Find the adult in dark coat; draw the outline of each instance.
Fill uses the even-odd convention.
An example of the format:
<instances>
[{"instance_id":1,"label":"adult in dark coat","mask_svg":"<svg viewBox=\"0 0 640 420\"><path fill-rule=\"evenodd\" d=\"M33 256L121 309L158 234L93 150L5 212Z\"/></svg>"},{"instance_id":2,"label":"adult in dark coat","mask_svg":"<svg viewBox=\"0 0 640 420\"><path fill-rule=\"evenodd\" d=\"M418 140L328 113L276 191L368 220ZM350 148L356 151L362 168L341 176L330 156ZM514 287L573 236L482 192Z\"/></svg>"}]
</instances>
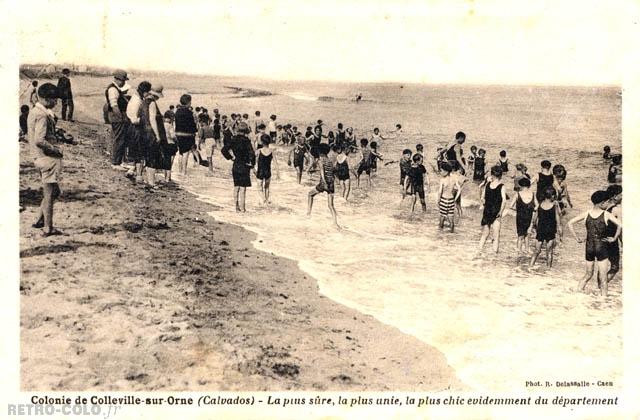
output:
<instances>
[{"instance_id":1,"label":"adult in dark coat","mask_svg":"<svg viewBox=\"0 0 640 420\"><path fill-rule=\"evenodd\" d=\"M69 80L70 70L66 68L62 70L63 75L59 78L57 86L59 94L61 100L62 108L61 112L63 120L73 121L73 115L74 107L73 98L70 79Z\"/></svg>"},{"instance_id":2,"label":"adult in dark coat","mask_svg":"<svg viewBox=\"0 0 640 420\"><path fill-rule=\"evenodd\" d=\"M230 142L224 145L221 151L225 159L233 161L232 173L234 184L234 198L237 212L245 212L246 187L251 187L250 171L254 167L256 156L250 140L247 135L250 131L248 124L245 122L239 122L236 128L237 134L231 138Z\"/></svg>"}]
</instances>

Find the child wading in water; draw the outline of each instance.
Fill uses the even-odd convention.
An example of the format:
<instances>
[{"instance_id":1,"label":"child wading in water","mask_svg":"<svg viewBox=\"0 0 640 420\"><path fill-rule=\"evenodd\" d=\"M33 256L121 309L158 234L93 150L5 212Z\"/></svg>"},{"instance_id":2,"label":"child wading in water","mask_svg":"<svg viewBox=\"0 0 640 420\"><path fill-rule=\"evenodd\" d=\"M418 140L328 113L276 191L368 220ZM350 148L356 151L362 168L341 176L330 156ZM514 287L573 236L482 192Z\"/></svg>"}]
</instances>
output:
<instances>
[{"instance_id":1,"label":"child wading in water","mask_svg":"<svg viewBox=\"0 0 640 420\"><path fill-rule=\"evenodd\" d=\"M620 221L610 213L605 210L609 204L611 194L604 191L597 191L592 194L591 199L593 206L590 210L582 213L572 219L568 223L568 228L578 243L582 243L582 240L576 235L573 225L578 222L585 221L587 233L585 248L586 270L585 276L578 282L578 291L583 291L594 272L594 264L597 268L596 274L602 297L608 295L608 280L607 272L609 268L608 244L618 240L620 230L612 237L607 237L607 224L611 223L617 227L621 225Z\"/></svg>"},{"instance_id":2,"label":"child wading in water","mask_svg":"<svg viewBox=\"0 0 640 420\"><path fill-rule=\"evenodd\" d=\"M360 178L363 172L367 174L368 187L371 187L371 151L368 146L368 139L364 138L360 140L361 147L360 148L361 160L358 167L357 172L357 186L360 187Z\"/></svg>"},{"instance_id":3,"label":"child wading in water","mask_svg":"<svg viewBox=\"0 0 640 420\"><path fill-rule=\"evenodd\" d=\"M296 144L289 154L288 161L288 165L291 166L293 161L293 165L296 170L297 174L297 180L298 184L301 184L302 172L303 174L305 161L308 161L307 152L308 154L308 149L305 143L305 138L300 134L296 139Z\"/></svg>"},{"instance_id":4,"label":"child wading in water","mask_svg":"<svg viewBox=\"0 0 640 420\"><path fill-rule=\"evenodd\" d=\"M529 234L531 233L533 216L536 210L536 201L530 187L532 182L527 178L523 177L518 180L518 189L511 203L510 208L516 210L517 249L518 254L522 253L529 254Z\"/></svg>"},{"instance_id":5,"label":"child wading in water","mask_svg":"<svg viewBox=\"0 0 640 420\"><path fill-rule=\"evenodd\" d=\"M342 196L347 202L350 191L350 172L347 155L345 154L342 146L339 145L334 148L337 154L336 159L336 176L342 186Z\"/></svg>"},{"instance_id":6,"label":"child wading in water","mask_svg":"<svg viewBox=\"0 0 640 420\"><path fill-rule=\"evenodd\" d=\"M378 151L378 146L377 142L373 141L370 144L371 151L370 164L371 174L373 175L377 174L377 160L381 160L382 162L383 158L382 156Z\"/></svg>"},{"instance_id":7,"label":"child wading in water","mask_svg":"<svg viewBox=\"0 0 640 420\"><path fill-rule=\"evenodd\" d=\"M439 228L443 229L445 221L448 221L450 227L450 231L453 232L455 227L454 214L455 204L461 193L461 187L456 179L451 175L452 169L451 165L447 162L443 162L441 165L441 172L445 173L441 180L438 195L438 204L440 216Z\"/></svg>"},{"instance_id":8,"label":"child wading in water","mask_svg":"<svg viewBox=\"0 0 640 420\"><path fill-rule=\"evenodd\" d=\"M424 185L425 177L427 176L426 169L423 165L423 160L422 156L416 153L412 158L413 162L409 170L405 179L404 189L408 192L409 195L413 195L413 200L411 209L414 213L416 203L419 196L423 212L426 212L425 190ZM429 191L428 177L427 178L427 194Z\"/></svg>"},{"instance_id":9,"label":"child wading in water","mask_svg":"<svg viewBox=\"0 0 640 420\"><path fill-rule=\"evenodd\" d=\"M400 190L402 198L404 199L407 190L405 186L405 179L411 167L412 161L411 162L412 151L409 149L404 149L402 153L402 157L401 157L399 162L400 172Z\"/></svg>"},{"instance_id":10,"label":"child wading in water","mask_svg":"<svg viewBox=\"0 0 640 420\"><path fill-rule=\"evenodd\" d=\"M556 190L552 187L547 187L541 196L543 198L537 208L537 214L532 223L536 226L536 246L530 262L529 267L533 267L541 251L543 245L546 246L547 267L551 267L553 262L553 252L556 241L556 234L561 235L562 229L559 209L555 201L556 197Z\"/></svg>"},{"instance_id":11,"label":"child wading in water","mask_svg":"<svg viewBox=\"0 0 640 420\"><path fill-rule=\"evenodd\" d=\"M260 139L262 147L256 152L257 160L257 171L255 172L256 178L261 181L261 189L263 196L264 204L269 204L269 191L271 175L271 165L272 161L275 157L272 150L269 146L272 140L270 136L266 134L263 134Z\"/></svg>"},{"instance_id":12,"label":"child wading in water","mask_svg":"<svg viewBox=\"0 0 640 420\"><path fill-rule=\"evenodd\" d=\"M481 221L482 233L479 244L477 255L481 253L491 229L494 238L493 247L495 253L497 254L499 250L500 233L501 223L501 216L506 205L506 195L502 181L502 168L498 166L491 167L491 174L492 180L485 187L481 199L484 205L483 216Z\"/></svg>"},{"instance_id":13,"label":"child wading in water","mask_svg":"<svg viewBox=\"0 0 640 420\"><path fill-rule=\"evenodd\" d=\"M323 192L327 192L328 206L330 211L336 228L341 229L337 222L337 215L334 206L334 194L335 190L334 175L334 167L330 159L328 159L327 155L329 151L329 145L323 143L318 146L319 158L320 182L317 186L308 193L308 210L307 215L310 216L311 214L313 204L313 200L316 195Z\"/></svg>"}]
</instances>

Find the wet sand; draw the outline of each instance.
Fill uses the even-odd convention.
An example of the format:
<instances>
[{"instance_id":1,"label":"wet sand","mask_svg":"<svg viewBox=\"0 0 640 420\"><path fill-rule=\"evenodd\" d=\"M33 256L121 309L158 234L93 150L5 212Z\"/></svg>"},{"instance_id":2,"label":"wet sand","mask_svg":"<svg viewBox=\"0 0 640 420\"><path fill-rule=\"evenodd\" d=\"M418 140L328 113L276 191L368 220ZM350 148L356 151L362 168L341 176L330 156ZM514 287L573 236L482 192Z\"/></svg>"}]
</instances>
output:
<instances>
[{"instance_id":1,"label":"wet sand","mask_svg":"<svg viewBox=\"0 0 640 420\"><path fill-rule=\"evenodd\" d=\"M121 172L112 170L106 153L111 142L105 125L60 122L81 144L64 147L63 197L55 204L55 224L66 235L42 239L39 229L32 229L41 197L39 177L31 162L26 145L21 144L20 185L20 249L21 265L20 294L21 390L371 390L439 390L464 388L440 351L396 329L321 296L316 281L299 270L295 262L253 249L251 242L256 236L234 225L220 223L206 215L216 207L199 201L182 189L165 187L151 193L127 180Z\"/></svg>"}]
</instances>

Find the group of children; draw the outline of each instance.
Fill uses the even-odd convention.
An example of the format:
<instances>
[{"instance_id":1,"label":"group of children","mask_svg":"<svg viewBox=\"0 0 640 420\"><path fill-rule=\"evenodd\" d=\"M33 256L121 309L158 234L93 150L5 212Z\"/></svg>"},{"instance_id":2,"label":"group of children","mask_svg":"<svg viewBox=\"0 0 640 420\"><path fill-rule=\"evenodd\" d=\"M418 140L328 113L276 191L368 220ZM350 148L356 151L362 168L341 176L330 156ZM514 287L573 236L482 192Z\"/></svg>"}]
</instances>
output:
<instances>
[{"instance_id":1,"label":"group of children","mask_svg":"<svg viewBox=\"0 0 640 420\"><path fill-rule=\"evenodd\" d=\"M518 254L530 255L529 266L534 266L544 247L546 252L546 264L551 268L557 240L563 237L563 217L572 205L566 182L567 170L561 165L553 165L547 160L542 161L540 172L532 178L524 164L516 164L513 171L513 191L508 191L504 178L511 172L506 150L500 151L497 162L487 170L485 150L472 145L470 155L464 158L461 147L467 136L459 131L452 143L438 150L434 171L440 175L436 197L440 228L447 226L453 233L456 222L462 215L461 197L463 187L469 179L478 185L483 210L480 224L482 228L477 254L481 253L487 241L491 240L494 253L499 251L502 217L509 212L515 212ZM303 173L317 174L320 182L308 194L307 214L311 213L315 197L321 193L328 193L328 204L334 225L339 228L333 197L337 184L341 186L341 195L345 200L349 199L352 176L356 179L358 188L364 173L369 187L378 168L377 160L385 160L379 150L379 142L386 140L377 127L370 138L361 138L357 147L352 127L345 130L341 122L334 131L323 134L323 122L319 119L315 127L309 126L304 134L290 124L276 125L277 116L271 115L267 124L261 120L259 110L251 120L248 115L232 114L230 119L214 110L213 118L207 119L207 112L196 113L198 144L191 150L199 161L198 151L206 151L209 171L213 171L213 151L233 137L238 123L245 122L250 128L250 136L255 145L257 166L253 172L260 183L264 202L268 204L270 196L271 165L278 161L271 145L278 144L290 148L287 163L295 169L297 182L301 184ZM430 190L429 174L425 167L424 147L418 143L415 154L409 149L403 150L399 163L402 201L408 196L412 197L411 211L414 211L419 199L424 212L427 208L426 197ZM606 149L603 158L612 160L608 178L610 182L619 182L621 177L621 155L610 155ZM582 218L587 221L588 242L593 248L594 236L600 236L601 224L589 220L600 217L595 210ZM610 190L606 201L603 194L592 196L596 210L611 204ZM613 213L608 212L603 218L603 223L616 225L619 221ZM602 253L597 251L599 281L602 285ZM618 264L610 263L611 268L605 278L609 281L618 270ZM166 132L171 133L171 115L165 114ZM619 242L613 231L606 241L610 243ZM535 232L535 245L531 254L529 239ZM588 252L587 261L593 273L593 260ZM577 219L573 218L568 225L570 229ZM349 165L355 155L357 164ZM606 295L606 285L601 288Z\"/></svg>"}]
</instances>

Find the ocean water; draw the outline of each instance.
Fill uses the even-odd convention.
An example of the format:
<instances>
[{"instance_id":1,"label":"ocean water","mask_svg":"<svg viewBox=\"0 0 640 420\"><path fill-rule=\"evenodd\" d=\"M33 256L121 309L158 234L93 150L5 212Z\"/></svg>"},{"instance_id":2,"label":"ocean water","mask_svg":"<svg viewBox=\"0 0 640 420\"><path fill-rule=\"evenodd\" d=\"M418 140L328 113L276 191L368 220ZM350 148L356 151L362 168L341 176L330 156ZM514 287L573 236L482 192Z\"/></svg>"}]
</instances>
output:
<instances>
[{"instance_id":1,"label":"ocean water","mask_svg":"<svg viewBox=\"0 0 640 420\"><path fill-rule=\"evenodd\" d=\"M528 259L515 256L515 217L507 216L502 228L500 253L493 257L487 244L483 258L471 260L480 236L479 191L472 183L463 190L465 213L454 234L439 231L435 195L439 178L427 164L431 187L427 213L410 213L408 201L400 203L398 164L381 165L372 189L352 186L352 198L346 203L337 190L335 205L343 231L333 230L325 194L317 195L311 218L306 216L307 193L317 182L317 176L304 175L302 185L297 184L294 170L286 165L288 148L278 146L273 169L270 206L262 204L257 179L247 193L247 214L235 213L229 164L216 151L213 177L205 176L206 168L193 168L187 178L175 177L183 185L217 207L210 214L219 220L240 225L258 234L255 247L298 261L301 269L317 279L321 293L338 302L354 308L440 349L463 382L475 389L502 391L524 388L525 380L608 380L620 387L622 378L622 286L620 277L610 284L610 297L601 299L592 280L585 294L573 291L584 271L584 248L567 233L557 249L553 267L546 269L544 251L535 269L527 269ZM400 123L405 131L400 137L384 141L381 150L386 160L397 160L402 149L422 142L429 157L460 130L467 132L466 153L472 144L486 149L488 165L497 161L499 150L506 149L512 166L523 161L533 176L544 158L565 165L568 171L568 183L574 205L566 220L589 206L589 195L606 184L606 169L600 157L603 145L610 145L615 152L621 149L621 96L618 88L458 86L425 86L419 85L290 83L255 80L209 80L202 78L166 90L165 107L191 88L194 105L220 109L223 114L261 110L264 117L276 113L279 121L303 128L322 118L328 130L339 122L355 128L359 136L369 136L373 127L380 127L383 133ZM245 87L245 97L220 86ZM252 89L271 92L269 96L252 96ZM357 104L352 99L360 92L365 100ZM578 225L578 234L584 238L584 229ZM410 373L411 366L400 367Z\"/></svg>"}]
</instances>

